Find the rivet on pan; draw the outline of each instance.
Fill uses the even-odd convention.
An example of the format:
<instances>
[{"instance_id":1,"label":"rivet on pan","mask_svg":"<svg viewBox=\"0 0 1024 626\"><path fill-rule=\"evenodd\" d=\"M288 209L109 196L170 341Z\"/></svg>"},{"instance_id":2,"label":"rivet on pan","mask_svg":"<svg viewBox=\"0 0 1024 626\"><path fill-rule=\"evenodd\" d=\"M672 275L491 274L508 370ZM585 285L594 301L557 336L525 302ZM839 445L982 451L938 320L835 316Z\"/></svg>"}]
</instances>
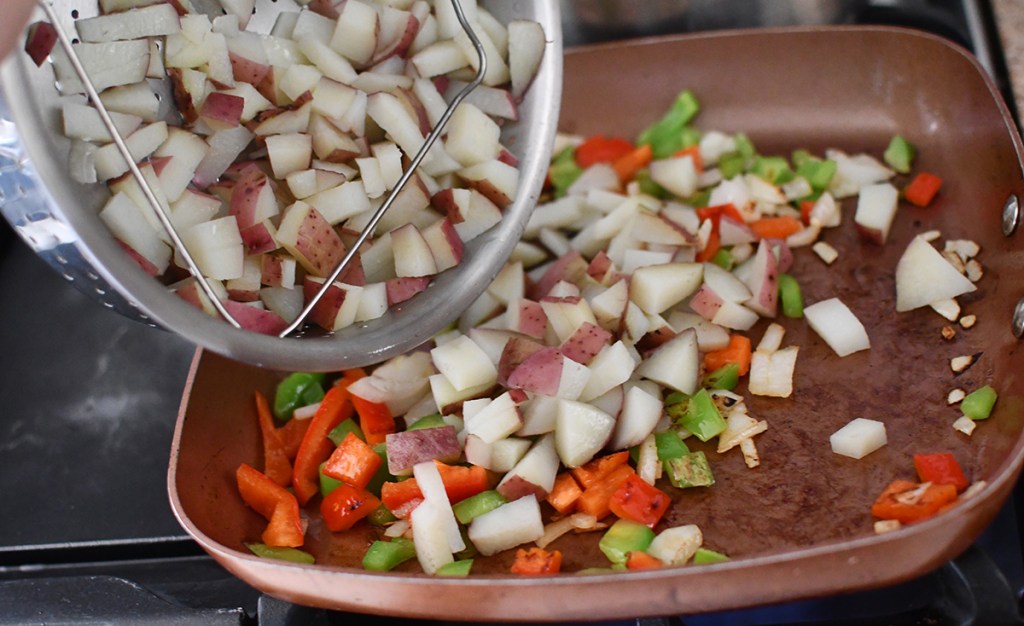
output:
<instances>
[{"instance_id":1,"label":"rivet on pan","mask_svg":"<svg viewBox=\"0 0 1024 626\"><path fill-rule=\"evenodd\" d=\"M1020 207L1018 199L1015 194L1011 194L1007 199L1002 210L1002 231L1005 237L1013 234L1017 228L1020 222Z\"/></svg>"},{"instance_id":2,"label":"rivet on pan","mask_svg":"<svg viewBox=\"0 0 1024 626\"><path fill-rule=\"evenodd\" d=\"M1020 339L1024 334L1024 299L1020 299L1015 307L1012 319L1012 330L1014 335Z\"/></svg>"}]
</instances>

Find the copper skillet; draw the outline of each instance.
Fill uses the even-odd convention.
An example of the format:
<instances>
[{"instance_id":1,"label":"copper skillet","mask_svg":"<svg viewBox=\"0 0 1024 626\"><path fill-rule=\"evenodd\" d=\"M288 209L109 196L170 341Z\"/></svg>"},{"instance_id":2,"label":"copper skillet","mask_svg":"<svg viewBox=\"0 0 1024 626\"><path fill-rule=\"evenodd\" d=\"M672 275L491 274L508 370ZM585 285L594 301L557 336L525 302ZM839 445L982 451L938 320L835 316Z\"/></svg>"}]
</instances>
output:
<instances>
[{"instance_id":1,"label":"copper skillet","mask_svg":"<svg viewBox=\"0 0 1024 626\"><path fill-rule=\"evenodd\" d=\"M241 503L233 484L233 471L240 462L259 462L259 437L251 401L253 389L271 390L281 375L236 364L209 353L197 354L185 393L171 455L169 490L173 509L186 530L226 568L261 590L295 602L341 610L429 618L509 621L610 618L689 613L747 606L886 585L925 573L966 548L993 518L1011 489L1024 459L1024 382L1018 341L1011 332L1012 309L1023 292L1020 235L1004 236L1000 223L1005 200L1023 192L1020 137L995 88L968 54L933 36L885 28L834 27L689 36L579 49L567 53L561 128L569 132L631 135L660 113L682 87L693 88L704 104L699 126L747 132L763 153L785 153L797 147L880 151L898 130L919 147L919 168L941 173L948 183L930 209L901 208L890 243L883 248L860 241L850 226L830 231L825 238L842 253L828 271L812 257L796 269L808 303L839 295L869 327L873 349L840 360L801 322L786 321L788 343L801 345L795 396L792 400L751 400L751 413L770 422L769 431L758 440L763 466L748 471L737 454L716 458L716 486L677 495L667 524L696 523L705 531L706 544L734 557L724 564L635 573L531 579L507 576L508 554L477 562L472 578L460 580L428 578L408 571L381 575L362 572L357 563L369 536L317 537L308 545L326 565L300 566L257 559L245 552L242 542L258 535L264 523ZM947 342L939 336L945 321L927 309L896 315L892 269L913 234L939 228L946 238L970 238L980 243L987 273L978 292L961 303L979 318L976 326ZM869 504L891 478L913 478L912 452L953 451L973 479L988 481L982 493L937 518L884 536L872 534ZM832 454L827 436L854 417L881 419L888 425L889 445L859 462ZM958 412L944 403L951 387L971 389L990 382L1001 392L996 412L969 439L950 428ZM593 534L559 539L567 571L602 563ZM957 377L949 370L950 357L983 352L978 364Z\"/></svg>"}]
</instances>

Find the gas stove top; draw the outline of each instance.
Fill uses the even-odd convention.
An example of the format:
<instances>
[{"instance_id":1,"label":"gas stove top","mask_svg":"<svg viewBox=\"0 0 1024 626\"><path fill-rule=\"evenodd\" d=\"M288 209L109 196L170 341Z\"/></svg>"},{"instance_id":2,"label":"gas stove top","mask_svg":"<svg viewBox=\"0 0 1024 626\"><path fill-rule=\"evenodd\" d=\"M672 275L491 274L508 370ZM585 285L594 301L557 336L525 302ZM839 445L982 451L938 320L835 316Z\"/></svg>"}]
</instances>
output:
<instances>
[{"instance_id":1,"label":"gas stove top","mask_svg":"<svg viewBox=\"0 0 1024 626\"><path fill-rule=\"evenodd\" d=\"M0 389L0 623L135 624L322 624L363 623L371 618L297 606L270 598L238 580L202 553L178 525L168 505L165 484L174 419L194 348L182 339L111 314L74 289L14 238L5 223L0 226L0 284L9 294L0 313L0 345L7 354ZM614 623L677 626L817 624L824 625L954 625L1022 624L1020 600L1024 587L1024 555L1021 544L1024 486L1020 485L993 524L966 553L922 578L878 590L760 608L702 615L621 621ZM973 49L1010 101L1008 82L988 4L966 0L875 0L861 7L849 20L923 28ZM576 24L566 23L567 46L625 35L581 31ZM393 618L377 618L382 623L399 623Z\"/></svg>"}]
</instances>

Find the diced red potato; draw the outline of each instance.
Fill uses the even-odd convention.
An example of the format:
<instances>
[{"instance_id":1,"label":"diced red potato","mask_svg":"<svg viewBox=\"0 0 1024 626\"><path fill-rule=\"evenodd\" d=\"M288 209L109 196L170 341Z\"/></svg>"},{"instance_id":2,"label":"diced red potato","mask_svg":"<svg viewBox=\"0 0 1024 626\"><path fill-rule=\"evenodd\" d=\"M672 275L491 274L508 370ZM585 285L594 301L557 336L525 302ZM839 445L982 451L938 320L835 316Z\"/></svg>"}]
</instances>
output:
<instances>
[{"instance_id":1,"label":"diced red potato","mask_svg":"<svg viewBox=\"0 0 1024 626\"><path fill-rule=\"evenodd\" d=\"M215 92L208 95L199 112L199 117L215 128L228 128L238 126L241 122L246 100L241 96L219 92Z\"/></svg>"},{"instance_id":2,"label":"diced red potato","mask_svg":"<svg viewBox=\"0 0 1024 626\"><path fill-rule=\"evenodd\" d=\"M277 232L277 240L307 271L316 276L326 276L340 263L346 251L345 247L337 233L315 208L303 202L299 201L286 209Z\"/></svg>"},{"instance_id":3,"label":"diced red potato","mask_svg":"<svg viewBox=\"0 0 1024 626\"><path fill-rule=\"evenodd\" d=\"M332 331L349 326L355 321L361 287L334 282L327 290L310 313L309 320L326 330ZM308 302L316 292L320 290L324 283L324 279L312 276L306 276L303 285L304 300Z\"/></svg>"},{"instance_id":4,"label":"diced red potato","mask_svg":"<svg viewBox=\"0 0 1024 626\"><path fill-rule=\"evenodd\" d=\"M29 28L26 37L25 50L37 67L43 64L52 51L58 40L56 29L48 22L42 21L33 23Z\"/></svg>"},{"instance_id":5,"label":"diced red potato","mask_svg":"<svg viewBox=\"0 0 1024 626\"><path fill-rule=\"evenodd\" d=\"M276 335L286 328L288 324L281 316L276 313L258 306L243 303L228 299L223 301L226 310L244 329L261 334Z\"/></svg>"},{"instance_id":6,"label":"diced red potato","mask_svg":"<svg viewBox=\"0 0 1024 626\"><path fill-rule=\"evenodd\" d=\"M584 365L588 365L597 354L607 345L612 337L611 333L592 323L586 322L579 326L573 334L561 344L560 350L564 356Z\"/></svg>"},{"instance_id":7,"label":"diced red potato","mask_svg":"<svg viewBox=\"0 0 1024 626\"><path fill-rule=\"evenodd\" d=\"M388 434L386 440L388 471L394 475L403 475L411 473L413 466L420 462L435 460L449 463L456 460L462 455L462 448L456 436L455 428L451 426L434 427Z\"/></svg>"}]
</instances>

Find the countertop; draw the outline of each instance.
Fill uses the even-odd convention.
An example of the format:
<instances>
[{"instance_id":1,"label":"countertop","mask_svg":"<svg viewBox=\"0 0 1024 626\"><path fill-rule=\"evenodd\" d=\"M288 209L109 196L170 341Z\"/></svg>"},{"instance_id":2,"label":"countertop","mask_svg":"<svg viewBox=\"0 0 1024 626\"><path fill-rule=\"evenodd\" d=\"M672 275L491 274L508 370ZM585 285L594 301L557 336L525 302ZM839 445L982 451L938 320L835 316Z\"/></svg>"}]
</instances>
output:
<instances>
[{"instance_id":1,"label":"countertop","mask_svg":"<svg viewBox=\"0 0 1024 626\"><path fill-rule=\"evenodd\" d=\"M1019 110L1024 108L1024 3L1019 0L991 0L1010 78L1010 85Z\"/></svg>"}]
</instances>

